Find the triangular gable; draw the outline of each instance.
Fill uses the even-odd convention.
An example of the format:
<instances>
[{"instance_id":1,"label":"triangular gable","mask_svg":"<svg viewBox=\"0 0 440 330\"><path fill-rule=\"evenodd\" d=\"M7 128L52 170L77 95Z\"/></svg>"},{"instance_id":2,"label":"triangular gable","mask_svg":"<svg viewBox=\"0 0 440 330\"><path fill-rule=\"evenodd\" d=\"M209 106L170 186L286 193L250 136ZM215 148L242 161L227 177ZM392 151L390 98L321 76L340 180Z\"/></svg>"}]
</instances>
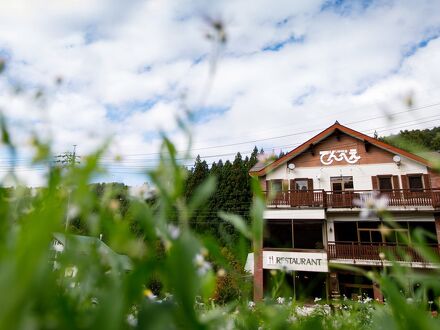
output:
<instances>
[{"instance_id":1,"label":"triangular gable","mask_svg":"<svg viewBox=\"0 0 440 330\"><path fill-rule=\"evenodd\" d=\"M395 147L359 132L342 125L337 122L326 129L305 142L282 157L275 161L263 167L255 167L250 170L250 175L255 176L261 176L265 175L276 168L302 154L322 141L339 131L340 132L359 140L391 153L403 156L429 167L430 165L428 161L421 157L399 148Z\"/></svg>"}]
</instances>

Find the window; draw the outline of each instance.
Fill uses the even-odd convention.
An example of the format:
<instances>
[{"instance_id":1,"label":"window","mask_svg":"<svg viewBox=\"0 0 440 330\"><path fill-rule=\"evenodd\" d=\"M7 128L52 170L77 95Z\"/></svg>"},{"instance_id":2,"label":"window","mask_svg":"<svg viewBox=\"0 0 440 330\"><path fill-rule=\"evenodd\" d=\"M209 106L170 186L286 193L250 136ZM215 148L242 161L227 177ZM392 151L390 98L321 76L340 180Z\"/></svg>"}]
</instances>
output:
<instances>
[{"instance_id":1,"label":"window","mask_svg":"<svg viewBox=\"0 0 440 330\"><path fill-rule=\"evenodd\" d=\"M265 248L312 249L323 249L323 223L309 220L304 221L280 220L270 219L266 222L263 245Z\"/></svg>"},{"instance_id":2,"label":"window","mask_svg":"<svg viewBox=\"0 0 440 330\"><path fill-rule=\"evenodd\" d=\"M277 192L281 192L282 190L282 180L271 180L271 190Z\"/></svg>"},{"instance_id":3,"label":"window","mask_svg":"<svg viewBox=\"0 0 440 330\"><path fill-rule=\"evenodd\" d=\"M404 244L408 242L409 236L409 232L407 222L399 223L400 228L390 228L382 223L378 222L358 222L358 228L359 242L364 243L383 243Z\"/></svg>"},{"instance_id":4,"label":"window","mask_svg":"<svg viewBox=\"0 0 440 330\"><path fill-rule=\"evenodd\" d=\"M346 221L342 222L334 222L335 240L338 241L356 241L358 240L357 235L357 226L356 222L351 222Z\"/></svg>"},{"instance_id":5,"label":"window","mask_svg":"<svg viewBox=\"0 0 440 330\"><path fill-rule=\"evenodd\" d=\"M379 243L383 242L382 234L381 233L379 229L358 229L360 242L367 243Z\"/></svg>"},{"instance_id":6,"label":"window","mask_svg":"<svg viewBox=\"0 0 440 330\"><path fill-rule=\"evenodd\" d=\"M323 249L322 223L294 223L294 248L301 249Z\"/></svg>"},{"instance_id":7,"label":"window","mask_svg":"<svg viewBox=\"0 0 440 330\"><path fill-rule=\"evenodd\" d=\"M353 178L351 177L346 177L346 180L344 182L344 190L352 190L354 188L353 183Z\"/></svg>"},{"instance_id":8,"label":"window","mask_svg":"<svg viewBox=\"0 0 440 330\"><path fill-rule=\"evenodd\" d=\"M331 186L333 191L338 191L351 190L354 188L353 181L353 177L351 176L341 176L339 177L332 177L330 178Z\"/></svg>"},{"instance_id":9,"label":"window","mask_svg":"<svg viewBox=\"0 0 440 330\"><path fill-rule=\"evenodd\" d=\"M295 180L295 190L298 191L304 191L308 190L308 180L306 179L299 179Z\"/></svg>"},{"instance_id":10,"label":"window","mask_svg":"<svg viewBox=\"0 0 440 330\"><path fill-rule=\"evenodd\" d=\"M382 192L388 192L393 190L391 189L393 189L391 176L379 176L378 179L379 186L379 190Z\"/></svg>"},{"instance_id":11,"label":"window","mask_svg":"<svg viewBox=\"0 0 440 330\"><path fill-rule=\"evenodd\" d=\"M423 184L422 175L409 175L408 178L409 187L410 191L423 191Z\"/></svg>"},{"instance_id":12,"label":"window","mask_svg":"<svg viewBox=\"0 0 440 330\"><path fill-rule=\"evenodd\" d=\"M290 220L268 220L265 229L264 239L263 246L273 248L292 248L293 245L292 240L292 224Z\"/></svg>"}]
</instances>

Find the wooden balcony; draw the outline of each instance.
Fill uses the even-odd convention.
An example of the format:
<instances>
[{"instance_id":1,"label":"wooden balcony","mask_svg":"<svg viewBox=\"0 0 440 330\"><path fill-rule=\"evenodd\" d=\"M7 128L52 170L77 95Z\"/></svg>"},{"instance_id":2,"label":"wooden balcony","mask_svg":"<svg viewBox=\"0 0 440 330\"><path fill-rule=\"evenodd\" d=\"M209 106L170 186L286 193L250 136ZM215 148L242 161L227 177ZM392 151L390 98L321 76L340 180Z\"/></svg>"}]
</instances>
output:
<instances>
[{"instance_id":1,"label":"wooden balcony","mask_svg":"<svg viewBox=\"0 0 440 330\"><path fill-rule=\"evenodd\" d=\"M404 261L426 263L427 261L419 254L415 248L410 246L391 243L372 243L350 242L343 242L337 241L335 242L328 242L327 249L328 259L346 259L354 261L359 260L366 260L381 261L390 259L394 261ZM435 255L440 256L440 244L433 245L428 245L428 247ZM386 256L392 256L389 258Z\"/></svg>"},{"instance_id":2,"label":"wooden balcony","mask_svg":"<svg viewBox=\"0 0 440 330\"><path fill-rule=\"evenodd\" d=\"M361 208L359 201L367 200L373 196L379 197L384 195L388 200L388 207L432 207L436 209L440 209L440 189L425 189L418 191L413 191L409 189L398 189L385 192L381 192L370 190L357 190L337 192L333 191L316 190L296 191L289 191L277 192L269 199L266 192L267 207L294 207L337 208Z\"/></svg>"}]
</instances>

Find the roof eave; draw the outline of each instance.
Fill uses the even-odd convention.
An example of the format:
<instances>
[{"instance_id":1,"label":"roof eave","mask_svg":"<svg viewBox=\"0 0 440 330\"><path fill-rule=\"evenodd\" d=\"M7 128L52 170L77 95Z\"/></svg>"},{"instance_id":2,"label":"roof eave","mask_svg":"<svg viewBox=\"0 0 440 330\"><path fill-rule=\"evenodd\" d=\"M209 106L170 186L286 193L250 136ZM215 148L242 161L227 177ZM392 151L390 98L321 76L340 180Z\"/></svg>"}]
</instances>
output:
<instances>
[{"instance_id":1,"label":"roof eave","mask_svg":"<svg viewBox=\"0 0 440 330\"><path fill-rule=\"evenodd\" d=\"M344 126L337 122L329 127L308 140L282 157L258 171L248 173L252 176L258 176L258 177L266 175L271 171L289 161L308 149L310 145L313 145L323 140L338 130L346 134L362 141L366 141L377 147L387 151L410 159L428 167L432 168L432 164L424 158L404 150L373 138Z\"/></svg>"}]
</instances>

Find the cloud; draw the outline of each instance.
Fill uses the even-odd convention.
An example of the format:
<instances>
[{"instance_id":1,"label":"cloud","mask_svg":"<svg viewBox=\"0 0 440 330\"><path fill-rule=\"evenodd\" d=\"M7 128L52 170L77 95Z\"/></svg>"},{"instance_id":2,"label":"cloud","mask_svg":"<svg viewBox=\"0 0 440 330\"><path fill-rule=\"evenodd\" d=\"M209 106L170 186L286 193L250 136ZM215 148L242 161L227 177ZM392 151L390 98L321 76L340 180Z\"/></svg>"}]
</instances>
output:
<instances>
[{"instance_id":1,"label":"cloud","mask_svg":"<svg viewBox=\"0 0 440 330\"><path fill-rule=\"evenodd\" d=\"M408 124L410 128L431 126L439 121L434 117L439 108L431 107L397 116L391 123L383 117L384 113L401 111L405 109L402 99L412 92L417 106L433 104L439 101L435 93L440 85L440 69L435 61L439 56L440 4L432 1L381 2L377 1L351 2L315 1L294 2L285 0L248 2L244 0L209 2L199 0L63 1L36 0L31 2L18 0L4 3L0 12L0 55L8 59L8 68L0 84L0 105L12 126L17 141L27 153L28 132L36 131L53 137L55 152L63 152L76 143L81 153L88 153L112 135L111 153L137 154L135 160L120 165L119 172L114 168L114 178L119 180L142 164L142 160L153 158L159 145L159 131L163 130L177 140L179 150L185 147L185 139L176 129L175 117L183 115L186 107L196 111L194 127L195 149L232 144L232 146L195 150L204 156L250 150L256 144L267 149L289 149L337 120L369 134L376 128L381 135L391 133ZM205 36L214 32L209 24L211 20L222 20L228 36L226 46L219 48ZM43 100L34 100L39 90L44 92ZM18 85L23 89L18 96L14 91ZM138 176L127 176L127 180L134 182ZM61 77L64 84L58 85L54 82ZM271 139L283 135L290 135L283 138ZM262 139L267 140L237 144ZM27 176L31 182L36 177Z\"/></svg>"}]
</instances>

